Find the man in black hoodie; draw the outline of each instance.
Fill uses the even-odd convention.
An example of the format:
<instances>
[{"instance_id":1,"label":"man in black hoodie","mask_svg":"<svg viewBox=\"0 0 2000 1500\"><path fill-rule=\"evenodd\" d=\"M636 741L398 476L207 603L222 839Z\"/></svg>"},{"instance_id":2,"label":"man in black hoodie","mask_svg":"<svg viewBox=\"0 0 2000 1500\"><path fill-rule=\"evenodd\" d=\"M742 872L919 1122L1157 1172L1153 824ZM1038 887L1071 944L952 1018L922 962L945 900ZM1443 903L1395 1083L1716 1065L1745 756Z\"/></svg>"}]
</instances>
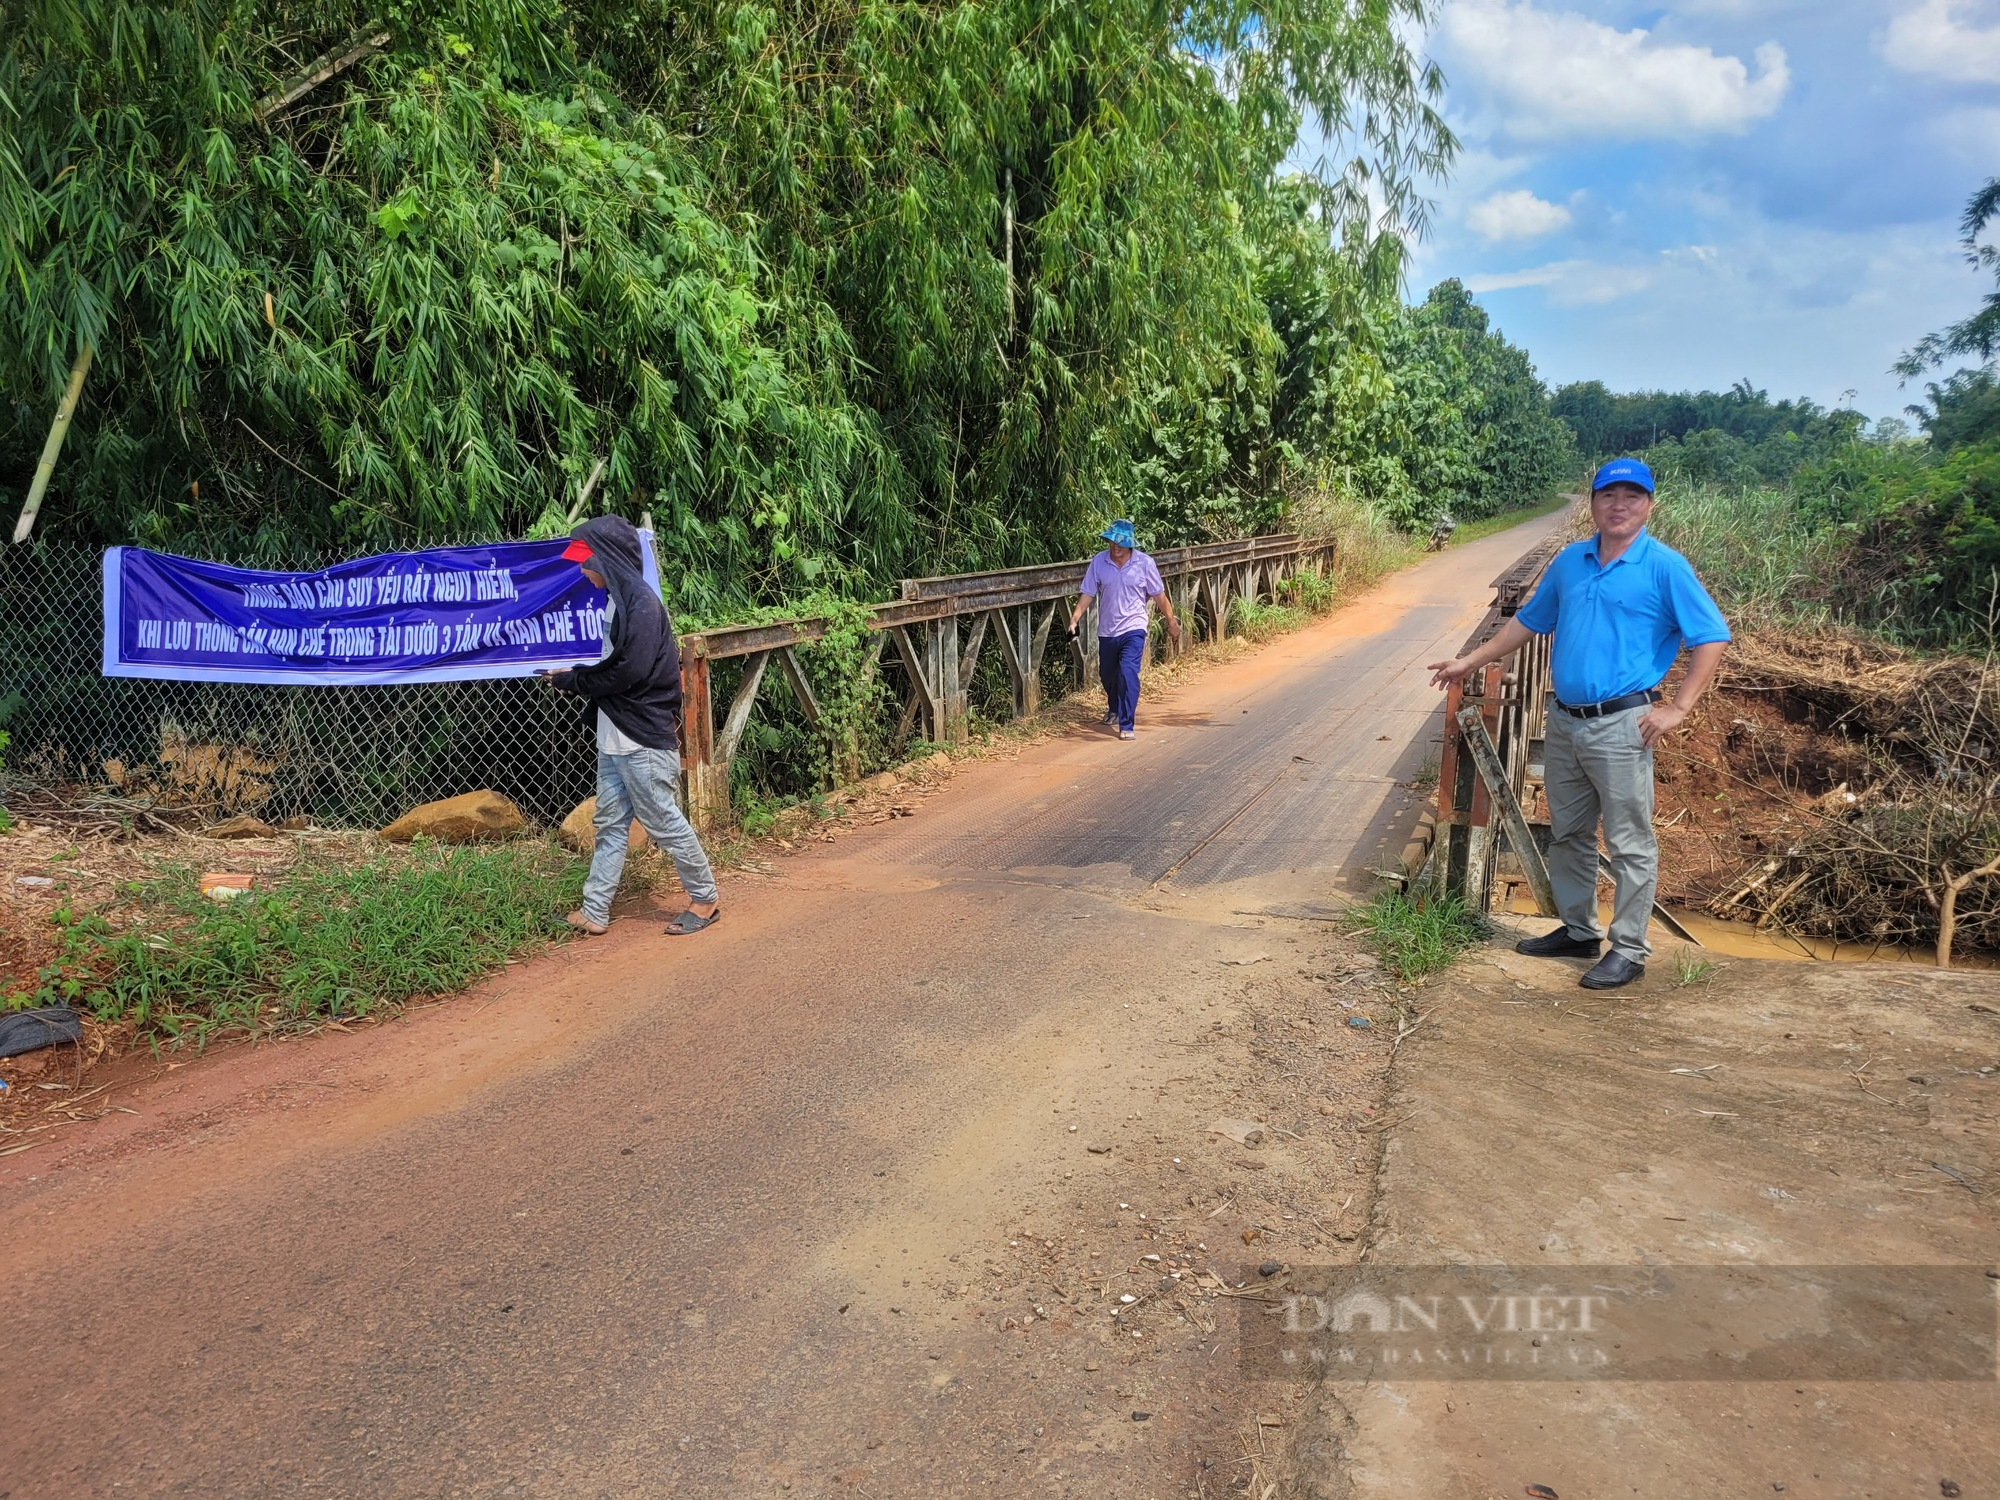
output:
<instances>
[{"instance_id":1,"label":"man in black hoodie","mask_svg":"<svg viewBox=\"0 0 2000 1500\"><path fill-rule=\"evenodd\" d=\"M630 824L635 817L651 839L672 858L690 904L665 930L672 936L695 933L719 920L718 894L708 858L675 799L680 770L678 735L681 706L680 661L671 621L658 595L644 580L638 532L623 518L604 515L577 526L564 557L579 563L588 579L607 594L603 655L597 663L548 674L557 688L585 696L593 703L597 740L597 795L594 850L580 909L566 918L571 926L592 936L605 933L627 851Z\"/></svg>"}]
</instances>

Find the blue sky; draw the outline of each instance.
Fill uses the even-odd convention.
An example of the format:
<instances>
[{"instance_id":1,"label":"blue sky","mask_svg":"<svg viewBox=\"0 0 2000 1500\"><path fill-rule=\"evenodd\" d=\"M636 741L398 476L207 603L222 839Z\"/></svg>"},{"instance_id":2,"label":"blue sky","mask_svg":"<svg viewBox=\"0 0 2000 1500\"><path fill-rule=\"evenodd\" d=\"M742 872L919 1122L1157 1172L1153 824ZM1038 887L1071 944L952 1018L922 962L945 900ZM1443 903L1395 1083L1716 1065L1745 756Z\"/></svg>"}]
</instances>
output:
<instances>
[{"instance_id":1,"label":"blue sky","mask_svg":"<svg viewBox=\"0 0 2000 1500\"><path fill-rule=\"evenodd\" d=\"M1607 0L1441 0L1425 46L1448 75L1447 114L1465 147L1449 181L1434 187L1438 223L1413 258L1412 295L1447 275L1463 278L1509 338L1529 349L1549 383L1600 377L1615 389L1724 387L1744 376L1778 396L1807 395L1830 406L1848 398L1871 417L1894 413L1915 397L1887 369L1922 334L1968 313L1989 281L1963 262L1955 223L1974 188L2000 170L2000 0L1686 0L1662 6Z\"/></svg>"}]
</instances>

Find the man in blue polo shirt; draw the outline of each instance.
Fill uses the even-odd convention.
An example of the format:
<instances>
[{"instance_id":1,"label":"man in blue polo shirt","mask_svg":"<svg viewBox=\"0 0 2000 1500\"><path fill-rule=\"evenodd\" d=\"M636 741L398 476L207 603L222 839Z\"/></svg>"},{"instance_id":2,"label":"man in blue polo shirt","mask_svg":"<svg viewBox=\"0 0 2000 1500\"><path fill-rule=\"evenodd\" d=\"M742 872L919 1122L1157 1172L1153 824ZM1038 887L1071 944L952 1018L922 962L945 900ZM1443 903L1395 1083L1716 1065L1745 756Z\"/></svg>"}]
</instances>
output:
<instances>
[{"instance_id":1,"label":"man in blue polo shirt","mask_svg":"<svg viewBox=\"0 0 2000 1500\"><path fill-rule=\"evenodd\" d=\"M1658 853L1654 827L1653 745L1682 723L1713 679L1731 632L1685 558L1649 536L1645 528L1654 504L1654 481L1647 464L1627 457L1603 465L1593 478L1592 508L1597 534L1564 548L1549 566L1535 595L1491 640L1461 658L1432 665L1434 683L1443 687L1520 649L1532 636L1552 634L1551 671L1556 701L1546 732L1544 783L1553 826L1548 865L1563 927L1517 944L1517 951L1538 956L1598 956L1600 929L1596 895L1600 819L1616 887L1610 950L1579 981L1589 989L1614 989L1642 977L1650 950L1647 933L1657 883ZM1673 701L1663 702L1659 687L1685 644L1691 661Z\"/></svg>"}]
</instances>

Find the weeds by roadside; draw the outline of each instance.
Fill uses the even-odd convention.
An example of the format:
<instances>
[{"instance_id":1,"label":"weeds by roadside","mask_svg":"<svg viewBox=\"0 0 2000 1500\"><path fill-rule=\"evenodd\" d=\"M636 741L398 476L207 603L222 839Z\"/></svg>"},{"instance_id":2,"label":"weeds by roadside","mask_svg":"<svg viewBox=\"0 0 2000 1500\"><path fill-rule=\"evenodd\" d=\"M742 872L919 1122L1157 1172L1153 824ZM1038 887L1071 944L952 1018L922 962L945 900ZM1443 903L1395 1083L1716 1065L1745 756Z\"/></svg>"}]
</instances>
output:
<instances>
[{"instance_id":1,"label":"weeds by roadside","mask_svg":"<svg viewBox=\"0 0 2000 1500\"><path fill-rule=\"evenodd\" d=\"M94 912L59 911L60 942L56 958L42 968L38 987L0 1005L73 1003L105 1022L129 1022L142 1037L201 1043L222 1032L270 1030L365 1015L415 998L455 990L556 933L553 919L579 896L584 865L547 841L526 839L502 845L455 848L426 844L352 864L310 861L274 877L272 886L220 904L201 894L193 867L169 867L154 881L128 885L124 900Z\"/></svg>"},{"instance_id":2,"label":"weeds by roadside","mask_svg":"<svg viewBox=\"0 0 2000 1500\"><path fill-rule=\"evenodd\" d=\"M1505 511L1459 526L1452 534L1450 545L1456 547L1475 542L1564 508L1572 504L1572 496L1551 496L1545 503Z\"/></svg>"},{"instance_id":3,"label":"weeds by roadside","mask_svg":"<svg viewBox=\"0 0 2000 1500\"><path fill-rule=\"evenodd\" d=\"M1261 643L1275 636L1298 628L1308 622L1309 614L1304 608L1285 604L1265 604L1242 596L1231 601L1230 626L1232 633L1252 642Z\"/></svg>"},{"instance_id":4,"label":"weeds by roadside","mask_svg":"<svg viewBox=\"0 0 2000 1500\"><path fill-rule=\"evenodd\" d=\"M1330 609L1335 601L1337 590L1333 580L1314 572L1300 572L1277 580L1273 587L1278 603L1298 608L1313 614L1323 613Z\"/></svg>"},{"instance_id":5,"label":"weeds by roadside","mask_svg":"<svg viewBox=\"0 0 2000 1500\"><path fill-rule=\"evenodd\" d=\"M1648 530L1687 557L1737 629L1778 625L1823 631L1835 626L1844 608L1862 602L1843 594L1841 561L1844 538L1837 530L1817 525L1809 506L1789 489L1758 487L1727 488L1709 484L1669 483L1660 498Z\"/></svg>"},{"instance_id":6,"label":"weeds by roadside","mask_svg":"<svg viewBox=\"0 0 2000 1500\"><path fill-rule=\"evenodd\" d=\"M1405 981L1413 981L1448 967L1460 953L1484 940L1488 932L1485 920L1455 895L1421 901L1398 890L1386 888L1355 913L1356 928L1367 935L1383 965Z\"/></svg>"},{"instance_id":7,"label":"weeds by roadside","mask_svg":"<svg viewBox=\"0 0 2000 1500\"><path fill-rule=\"evenodd\" d=\"M1697 949L1685 945L1676 949L1673 958L1676 984L1682 986L1705 984L1714 977L1719 967L1715 961L1706 957Z\"/></svg>"}]
</instances>

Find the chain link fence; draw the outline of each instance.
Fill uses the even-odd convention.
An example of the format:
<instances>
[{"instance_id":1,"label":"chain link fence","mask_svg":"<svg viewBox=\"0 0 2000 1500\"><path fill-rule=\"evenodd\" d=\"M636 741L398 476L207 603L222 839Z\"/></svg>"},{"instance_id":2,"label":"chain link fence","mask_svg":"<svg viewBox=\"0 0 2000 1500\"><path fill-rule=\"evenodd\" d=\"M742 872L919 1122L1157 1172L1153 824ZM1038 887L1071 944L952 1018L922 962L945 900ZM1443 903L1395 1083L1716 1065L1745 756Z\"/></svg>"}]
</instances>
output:
<instances>
[{"instance_id":1,"label":"chain link fence","mask_svg":"<svg viewBox=\"0 0 2000 1500\"><path fill-rule=\"evenodd\" d=\"M210 823L246 812L274 825L300 819L325 827L380 827L417 804L485 788L510 797L535 823L556 824L595 789L595 743L584 702L531 678L368 686L274 685L102 676L102 552L59 540L0 548L0 730L12 737L0 773L0 795L31 787L74 804L96 797L122 797L180 821ZM766 691L731 763L731 800L743 810L784 803L825 789L839 757L791 694ZM841 724L847 776L893 764L915 744L917 696L898 653L887 651L858 722ZM997 647L972 660L964 708L973 727L1012 717L1013 684ZM1058 644L1040 663L1044 701L1058 700L1094 675L1094 667ZM826 699L842 666L817 660L817 642L798 646L801 667ZM718 663L713 688L717 705L730 705L745 667L741 659ZM299 556L255 564L310 572L337 558Z\"/></svg>"},{"instance_id":2,"label":"chain link fence","mask_svg":"<svg viewBox=\"0 0 2000 1500\"><path fill-rule=\"evenodd\" d=\"M115 792L212 820L246 811L273 823L300 817L325 826L380 826L417 803L489 787L509 797L534 821L557 822L594 789L594 743L582 703L530 678L378 686L302 687L103 677L101 552L58 541L0 548L0 729L12 738L4 755L6 780L81 796Z\"/></svg>"}]
</instances>

